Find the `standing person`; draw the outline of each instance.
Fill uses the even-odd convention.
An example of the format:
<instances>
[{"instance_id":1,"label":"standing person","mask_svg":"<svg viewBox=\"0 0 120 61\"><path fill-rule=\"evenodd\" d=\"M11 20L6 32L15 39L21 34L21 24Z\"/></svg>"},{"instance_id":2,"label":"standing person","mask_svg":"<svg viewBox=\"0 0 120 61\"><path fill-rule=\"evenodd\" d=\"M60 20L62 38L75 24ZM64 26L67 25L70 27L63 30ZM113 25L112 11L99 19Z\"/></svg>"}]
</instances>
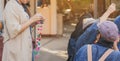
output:
<instances>
[{"instance_id":1,"label":"standing person","mask_svg":"<svg viewBox=\"0 0 120 61\"><path fill-rule=\"evenodd\" d=\"M28 0L11 0L9 1L8 1L5 7L4 14L4 34L3 32L4 39L3 44L4 42L3 56L2 61L32 61L32 39L30 31L30 26L34 23L40 20L44 20L42 16L40 14L36 14L32 17L30 19L28 11L26 7L26 4L30 1Z\"/></svg>"},{"instance_id":2,"label":"standing person","mask_svg":"<svg viewBox=\"0 0 120 61\"><path fill-rule=\"evenodd\" d=\"M104 21L106 22L99 23L97 24L98 28L98 30L100 33L100 37L99 41L95 44L87 45L85 45L79 49L75 56L75 57L74 61L120 61L120 57L119 59L120 53L118 49L117 44L119 40L119 32L117 27L115 23L110 21Z\"/></svg>"}]
</instances>

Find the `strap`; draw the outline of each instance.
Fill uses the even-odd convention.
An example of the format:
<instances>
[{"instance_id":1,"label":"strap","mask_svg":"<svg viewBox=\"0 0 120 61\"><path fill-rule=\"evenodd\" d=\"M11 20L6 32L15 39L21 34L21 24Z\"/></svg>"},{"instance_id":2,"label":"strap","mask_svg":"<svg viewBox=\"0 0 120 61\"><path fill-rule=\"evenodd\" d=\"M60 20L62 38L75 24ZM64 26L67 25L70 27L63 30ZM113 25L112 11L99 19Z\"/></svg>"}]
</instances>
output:
<instances>
[{"instance_id":1,"label":"strap","mask_svg":"<svg viewBox=\"0 0 120 61\"><path fill-rule=\"evenodd\" d=\"M4 4L3 7L5 8L6 5L8 1L11 1L9 0L4 0Z\"/></svg>"},{"instance_id":2,"label":"strap","mask_svg":"<svg viewBox=\"0 0 120 61\"><path fill-rule=\"evenodd\" d=\"M4 0L4 8L6 4L6 0Z\"/></svg>"},{"instance_id":3,"label":"strap","mask_svg":"<svg viewBox=\"0 0 120 61\"><path fill-rule=\"evenodd\" d=\"M105 59L115 50L109 49L102 55L102 57L98 60L101 61L105 61Z\"/></svg>"},{"instance_id":4,"label":"strap","mask_svg":"<svg viewBox=\"0 0 120 61\"><path fill-rule=\"evenodd\" d=\"M9 0L4 0L4 7L5 7L7 3Z\"/></svg>"},{"instance_id":5,"label":"strap","mask_svg":"<svg viewBox=\"0 0 120 61\"><path fill-rule=\"evenodd\" d=\"M87 53L88 55L88 61L92 61L92 46L90 45L88 45Z\"/></svg>"}]
</instances>

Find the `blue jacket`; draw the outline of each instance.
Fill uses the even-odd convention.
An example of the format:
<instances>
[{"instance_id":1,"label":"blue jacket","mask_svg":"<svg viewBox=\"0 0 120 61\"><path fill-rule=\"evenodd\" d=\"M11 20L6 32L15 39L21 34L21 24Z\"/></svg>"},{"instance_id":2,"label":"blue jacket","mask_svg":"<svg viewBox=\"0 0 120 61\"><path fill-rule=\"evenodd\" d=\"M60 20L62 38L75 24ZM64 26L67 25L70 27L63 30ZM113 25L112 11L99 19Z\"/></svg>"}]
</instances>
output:
<instances>
[{"instance_id":1,"label":"blue jacket","mask_svg":"<svg viewBox=\"0 0 120 61\"><path fill-rule=\"evenodd\" d=\"M118 28L120 33L120 16L117 16L114 21L114 22L117 26Z\"/></svg>"},{"instance_id":2,"label":"blue jacket","mask_svg":"<svg viewBox=\"0 0 120 61\"><path fill-rule=\"evenodd\" d=\"M92 61L98 61L104 53L108 48L105 47L101 45L96 44L92 44ZM74 61L88 61L87 58L87 45L85 45L79 49L75 56ZM105 61L120 61L120 52L118 51L113 51L106 59Z\"/></svg>"},{"instance_id":3,"label":"blue jacket","mask_svg":"<svg viewBox=\"0 0 120 61\"><path fill-rule=\"evenodd\" d=\"M84 45L87 44L93 44L94 42L95 39L96 41L96 37L98 33L97 23L92 24L82 35L79 36L79 37L76 43L75 44L75 40L73 39L69 39L73 42L68 43L72 46L68 48L72 48L68 50L71 52L67 52L71 55L74 55L73 52L76 53L79 49L80 48ZM116 21L114 21L117 26L118 26L120 32L120 16L119 16L114 20ZM118 47L120 51L120 43L118 43ZM75 52L73 51L75 48ZM72 49L72 50L71 51L71 49Z\"/></svg>"},{"instance_id":4,"label":"blue jacket","mask_svg":"<svg viewBox=\"0 0 120 61\"><path fill-rule=\"evenodd\" d=\"M68 57L68 61L73 61L73 59L77 49L78 50L80 47L83 46L84 44L93 43L96 38L96 36L98 32L97 32L97 26L96 25L97 23L92 24L88 29L86 29L86 31L83 34L78 37L77 41L75 41L76 39L75 38L70 38L69 43L68 43L68 49L67 50L68 50L68 56L70 56ZM95 37L93 37L89 35L94 35ZM87 41L89 39L89 41L88 42ZM83 42L82 44L81 42ZM80 40L80 39L82 39ZM89 41L91 41L89 42ZM92 38L91 37L92 37ZM91 39L90 38L91 38ZM94 40L93 39L94 39ZM81 41L82 40L82 41ZM84 41L84 42L83 41Z\"/></svg>"},{"instance_id":5,"label":"blue jacket","mask_svg":"<svg viewBox=\"0 0 120 61\"><path fill-rule=\"evenodd\" d=\"M116 17L114 21L114 23L117 25L119 32L120 35L120 15ZM120 43L119 41L118 45L119 51L120 49Z\"/></svg>"},{"instance_id":6,"label":"blue jacket","mask_svg":"<svg viewBox=\"0 0 120 61\"><path fill-rule=\"evenodd\" d=\"M68 50L68 57L67 61L73 61L73 59L75 52L75 44L76 42L74 38L70 38L68 45L67 52Z\"/></svg>"},{"instance_id":7,"label":"blue jacket","mask_svg":"<svg viewBox=\"0 0 120 61\"><path fill-rule=\"evenodd\" d=\"M81 48L83 45L88 44L93 44L95 39L96 39L96 37L98 33L97 29L98 31L97 24L96 22L95 24L94 24L91 26L80 36L79 37L76 43L75 51L77 52L79 48ZM119 34L120 32L120 16L119 16L115 18L114 22L117 26L119 30ZM119 51L120 49L120 43L119 41L118 45Z\"/></svg>"},{"instance_id":8,"label":"blue jacket","mask_svg":"<svg viewBox=\"0 0 120 61\"><path fill-rule=\"evenodd\" d=\"M79 49L80 48L84 45L87 44L93 44L94 42L95 39L96 41L96 37L98 33L98 30L97 23L92 24L86 31L85 29L85 31L81 36L80 35L77 41L76 42L75 51L76 53Z\"/></svg>"}]
</instances>

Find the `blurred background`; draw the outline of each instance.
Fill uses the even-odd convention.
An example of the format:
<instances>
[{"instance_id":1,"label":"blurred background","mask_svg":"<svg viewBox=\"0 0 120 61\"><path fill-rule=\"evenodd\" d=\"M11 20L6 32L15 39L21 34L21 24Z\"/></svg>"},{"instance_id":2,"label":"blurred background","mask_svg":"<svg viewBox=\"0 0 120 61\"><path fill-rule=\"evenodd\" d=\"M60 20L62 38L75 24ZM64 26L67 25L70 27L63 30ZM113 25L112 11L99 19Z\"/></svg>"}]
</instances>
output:
<instances>
[{"instance_id":1,"label":"blurred background","mask_svg":"<svg viewBox=\"0 0 120 61\"><path fill-rule=\"evenodd\" d=\"M41 48L40 55L39 59L36 59L36 61L66 61L67 57L67 51L66 53L67 47L67 45L71 34L74 30L77 23L80 22L81 22L81 26L83 24L80 19L81 19L83 15L88 16L90 16L96 19L100 17L107 9L108 7L111 3L115 3L117 5L117 9L114 13L110 15L108 19L110 20L114 20L114 18L120 14L120 0L30 0L30 10L33 16L36 13L40 13L47 19L44 21L42 33ZM35 27L34 29L35 35L33 36L36 36L36 31L37 27Z\"/></svg>"}]
</instances>

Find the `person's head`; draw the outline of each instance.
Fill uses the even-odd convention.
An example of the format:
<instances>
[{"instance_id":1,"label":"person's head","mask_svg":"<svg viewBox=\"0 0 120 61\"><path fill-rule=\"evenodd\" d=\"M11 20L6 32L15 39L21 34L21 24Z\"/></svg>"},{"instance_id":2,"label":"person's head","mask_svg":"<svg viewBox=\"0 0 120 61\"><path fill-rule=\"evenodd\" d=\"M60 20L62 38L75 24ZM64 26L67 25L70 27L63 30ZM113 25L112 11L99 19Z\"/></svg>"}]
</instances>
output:
<instances>
[{"instance_id":1,"label":"person's head","mask_svg":"<svg viewBox=\"0 0 120 61\"><path fill-rule=\"evenodd\" d=\"M118 41L119 37L119 34L117 26L114 22L110 21L106 21L98 25L98 29L102 38L106 39L109 43L110 42Z\"/></svg>"},{"instance_id":2,"label":"person's head","mask_svg":"<svg viewBox=\"0 0 120 61\"><path fill-rule=\"evenodd\" d=\"M18 3L25 4L29 3L29 1L31 0L17 0L20 2Z\"/></svg>"}]
</instances>

